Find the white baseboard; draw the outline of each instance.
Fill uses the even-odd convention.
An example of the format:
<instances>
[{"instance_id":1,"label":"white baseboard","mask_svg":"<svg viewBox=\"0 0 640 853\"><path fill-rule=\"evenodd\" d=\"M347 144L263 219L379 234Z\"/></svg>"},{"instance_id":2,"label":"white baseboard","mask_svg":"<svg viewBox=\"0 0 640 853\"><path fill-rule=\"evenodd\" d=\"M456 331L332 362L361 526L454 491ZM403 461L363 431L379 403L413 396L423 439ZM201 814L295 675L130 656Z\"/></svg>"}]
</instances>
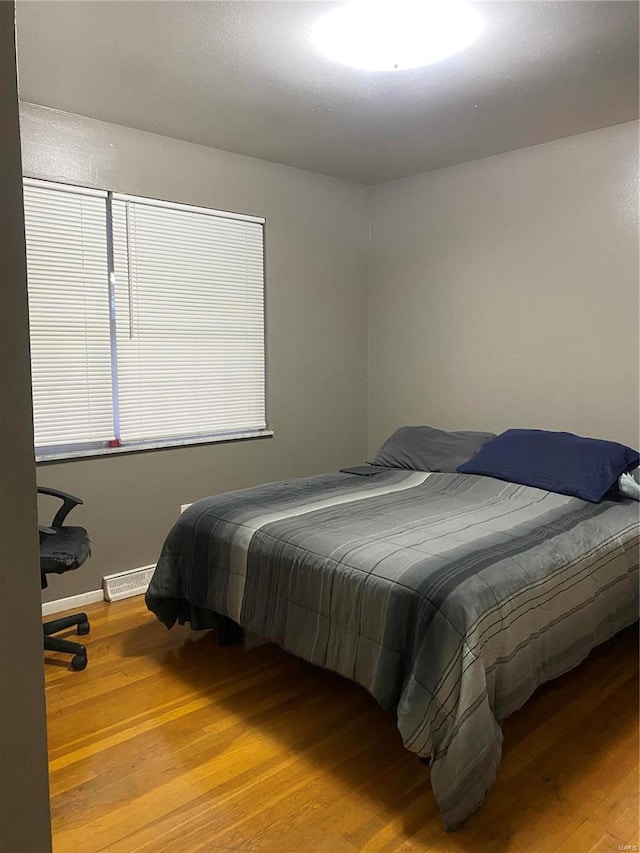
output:
<instances>
[{"instance_id":1,"label":"white baseboard","mask_svg":"<svg viewBox=\"0 0 640 853\"><path fill-rule=\"evenodd\" d=\"M42 615L45 616L62 612L68 610L82 608L83 606L104 600L104 594L102 589L99 589L68 597L53 601L47 602L42 604Z\"/></svg>"},{"instance_id":2,"label":"white baseboard","mask_svg":"<svg viewBox=\"0 0 640 853\"><path fill-rule=\"evenodd\" d=\"M155 564L154 564L105 576L103 580L103 588L49 602L42 603L42 615L47 616L75 608L81 608L86 605L105 600L111 602L145 593L155 569Z\"/></svg>"}]
</instances>

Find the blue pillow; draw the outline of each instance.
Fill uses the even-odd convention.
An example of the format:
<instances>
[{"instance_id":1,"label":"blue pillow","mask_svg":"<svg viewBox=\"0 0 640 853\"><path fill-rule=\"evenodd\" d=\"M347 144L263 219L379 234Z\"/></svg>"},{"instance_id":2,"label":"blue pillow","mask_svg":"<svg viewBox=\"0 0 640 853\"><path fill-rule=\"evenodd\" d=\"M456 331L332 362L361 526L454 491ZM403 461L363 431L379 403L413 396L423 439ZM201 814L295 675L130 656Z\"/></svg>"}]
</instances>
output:
<instances>
[{"instance_id":1,"label":"blue pillow","mask_svg":"<svg viewBox=\"0 0 640 853\"><path fill-rule=\"evenodd\" d=\"M639 465L639 453L619 443L582 437L569 433L519 429L510 429L485 444L475 456L457 468L459 473L480 474L577 497L593 502L599 502L610 488L615 485L620 475Z\"/></svg>"}]
</instances>

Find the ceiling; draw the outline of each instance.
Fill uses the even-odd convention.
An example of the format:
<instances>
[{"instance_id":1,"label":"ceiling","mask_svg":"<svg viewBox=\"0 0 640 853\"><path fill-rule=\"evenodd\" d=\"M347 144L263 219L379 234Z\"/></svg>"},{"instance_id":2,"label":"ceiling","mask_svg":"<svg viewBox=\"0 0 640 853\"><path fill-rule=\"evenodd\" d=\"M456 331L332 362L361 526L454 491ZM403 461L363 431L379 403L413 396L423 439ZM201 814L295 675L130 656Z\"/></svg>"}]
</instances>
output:
<instances>
[{"instance_id":1,"label":"ceiling","mask_svg":"<svg viewBox=\"0 0 640 853\"><path fill-rule=\"evenodd\" d=\"M638 116L638 3L622 0L502 0L476 3L486 22L480 39L462 53L428 67L391 73L370 73L337 65L317 54L307 41L311 25L335 3L279 0L236 0L232 2L84 2L18 1L17 11L20 94L22 100L353 181L373 184L634 119Z\"/></svg>"}]
</instances>

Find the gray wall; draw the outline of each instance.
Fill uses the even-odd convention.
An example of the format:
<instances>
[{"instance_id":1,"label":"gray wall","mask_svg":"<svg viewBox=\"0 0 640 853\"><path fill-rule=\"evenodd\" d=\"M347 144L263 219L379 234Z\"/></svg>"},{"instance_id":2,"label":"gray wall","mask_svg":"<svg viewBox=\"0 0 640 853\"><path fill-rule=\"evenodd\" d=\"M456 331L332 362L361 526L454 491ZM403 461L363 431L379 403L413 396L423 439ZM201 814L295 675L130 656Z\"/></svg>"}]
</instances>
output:
<instances>
[{"instance_id":1,"label":"gray wall","mask_svg":"<svg viewBox=\"0 0 640 853\"><path fill-rule=\"evenodd\" d=\"M373 196L373 243L369 333L369 452L373 451L398 424L428 424L444 428L502 429L510 427L561 429L638 445L638 252L637 173L638 127L637 121L377 186Z\"/></svg>"},{"instance_id":2,"label":"gray wall","mask_svg":"<svg viewBox=\"0 0 640 853\"><path fill-rule=\"evenodd\" d=\"M29 354L20 153L14 41L14 3L0 2L0 366L0 657L0 852L5 853L45 853L51 849L50 839L40 591L29 364Z\"/></svg>"},{"instance_id":3,"label":"gray wall","mask_svg":"<svg viewBox=\"0 0 640 853\"><path fill-rule=\"evenodd\" d=\"M266 481L326 471L363 459L366 451L367 296L368 300L369 453L400 423L427 423L446 428L502 429L515 425L567 430L638 444L638 350L637 121L385 184L369 189L228 153L30 105L22 105L25 174L267 216L268 397L274 438L38 466L38 480L80 494L87 503L74 515L92 531L95 556L80 572L53 579L46 596L52 599L99 587L104 574L152 563L181 504L211 494ZM368 225L373 192L371 273L369 289Z\"/></svg>"},{"instance_id":4,"label":"gray wall","mask_svg":"<svg viewBox=\"0 0 640 853\"><path fill-rule=\"evenodd\" d=\"M86 503L74 512L75 520L89 528L94 544L94 558L77 573L53 578L46 594L50 600L100 587L104 574L155 562L165 534L179 512L179 505L203 496L273 480L332 470L364 460L366 439L366 341L368 262L368 189L358 185L32 105L22 105L23 167L26 175L265 216L267 221L268 401L273 438L159 451L38 466L38 481L78 494Z\"/></svg>"}]
</instances>

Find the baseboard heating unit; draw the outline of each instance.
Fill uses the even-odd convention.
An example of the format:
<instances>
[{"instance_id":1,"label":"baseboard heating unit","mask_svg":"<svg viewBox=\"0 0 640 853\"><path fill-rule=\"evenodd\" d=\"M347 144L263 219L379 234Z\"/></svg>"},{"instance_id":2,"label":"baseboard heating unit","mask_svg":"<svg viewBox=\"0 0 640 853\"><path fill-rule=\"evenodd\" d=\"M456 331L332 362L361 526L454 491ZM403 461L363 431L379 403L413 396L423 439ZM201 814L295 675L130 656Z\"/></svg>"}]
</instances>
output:
<instances>
[{"instance_id":1,"label":"baseboard heating unit","mask_svg":"<svg viewBox=\"0 0 640 853\"><path fill-rule=\"evenodd\" d=\"M110 602L115 601L145 593L148 587L156 565L152 565L116 573L103 577L103 587L105 599Z\"/></svg>"}]
</instances>

